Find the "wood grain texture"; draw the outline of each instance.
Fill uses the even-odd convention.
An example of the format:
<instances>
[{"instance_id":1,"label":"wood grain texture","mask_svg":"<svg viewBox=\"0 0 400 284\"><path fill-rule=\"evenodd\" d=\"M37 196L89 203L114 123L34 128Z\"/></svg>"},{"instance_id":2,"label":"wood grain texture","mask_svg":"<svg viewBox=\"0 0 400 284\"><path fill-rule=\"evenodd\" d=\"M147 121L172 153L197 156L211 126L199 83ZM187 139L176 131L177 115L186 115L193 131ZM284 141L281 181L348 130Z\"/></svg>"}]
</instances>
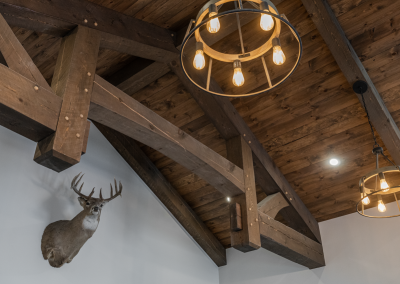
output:
<instances>
[{"instance_id":1,"label":"wood grain texture","mask_svg":"<svg viewBox=\"0 0 400 284\"><path fill-rule=\"evenodd\" d=\"M337 19L326 0L321 1L317 0L301 0L307 10L320 33L324 39L336 61L351 86L358 80L366 81L368 85L368 90L364 95L367 108L372 122L392 157L397 164L400 164L400 131L387 108L378 91L346 36ZM361 96L358 95L361 102L362 102Z\"/></svg>"},{"instance_id":2,"label":"wood grain texture","mask_svg":"<svg viewBox=\"0 0 400 284\"><path fill-rule=\"evenodd\" d=\"M102 41L102 47L107 48L158 61L164 61L178 53L173 44L174 41L170 31L144 22L98 5L92 3L88 1L74 0L64 0L46 1L36 0L28 1L4 0L0 2L0 10L6 19L11 25L34 30L40 32L61 36L65 36L78 25L85 25L88 27L99 30Z\"/></svg>"},{"instance_id":3,"label":"wood grain texture","mask_svg":"<svg viewBox=\"0 0 400 284\"><path fill-rule=\"evenodd\" d=\"M284 208L289 206L288 202L286 200L280 192L277 193L272 195L267 196L267 197L257 204L258 211L267 215L274 219L275 219L276 215Z\"/></svg>"},{"instance_id":4,"label":"wood grain texture","mask_svg":"<svg viewBox=\"0 0 400 284\"><path fill-rule=\"evenodd\" d=\"M166 179L152 162L139 147L134 140L103 125L96 123L94 124L124 159L146 184L169 211L189 234L218 266L223 266L227 264L226 257L226 253L224 248L218 240L205 225L198 216Z\"/></svg>"},{"instance_id":5,"label":"wood grain texture","mask_svg":"<svg viewBox=\"0 0 400 284\"><path fill-rule=\"evenodd\" d=\"M283 257L311 269L325 266L325 263L322 245L312 240L292 229L277 221L263 213L259 213L260 223L261 243L262 247Z\"/></svg>"},{"instance_id":6,"label":"wood grain texture","mask_svg":"<svg viewBox=\"0 0 400 284\"><path fill-rule=\"evenodd\" d=\"M36 142L43 139L55 131L61 107L62 99L57 96L53 92L39 86L37 91L35 89L36 83L0 64L0 124L5 127L27 138Z\"/></svg>"},{"instance_id":7,"label":"wood grain texture","mask_svg":"<svg viewBox=\"0 0 400 284\"><path fill-rule=\"evenodd\" d=\"M0 13L0 50L4 59L7 63L8 67L13 70L30 80L35 82L43 88L47 89L48 91L52 91L51 87L47 83L43 76L34 63L9 26L2 15Z\"/></svg>"},{"instance_id":8,"label":"wood grain texture","mask_svg":"<svg viewBox=\"0 0 400 284\"><path fill-rule=\"evenodd\" d=\"M270 176L267 184L260 184L267 194L276 193L271 191L271 184L269 181L273 181L277 186L273 188L282 192L289 203L300 216L296 221L299 225L296 227L301 227L303 232L312 232L307 235L311 235L320 242L321 238L319 228L315 219L301 200L273 161L257 138L237 111L228 98L216 96L210 94L194 86L186 77L177 62L172 62L169 66L182 82L187 90L188 89L193 97L216 127L224 138L228 140L235 136L241 135L246 141L259 162L256 173L256 178L257 182L264 181L266 176ZM211 79L210 86L210 90L216 90L223 93L223 91L215 81ZM190 75L199 77L196 72ZM204 80L204 78L198 78L196 81ZM258 180L257 176L261 176L260 181ZM303 222L298 223L299 219Z\"/></svg>"},{"instance_id":9,"label":"wood grain texture","mask_svg":"<svg viewBox=\"0 0 400 284\"><path fill-rule=\"evenodd\" d=\"M237 230L236 226L231 228L231 246L243 252L249 252L258 249L261 245L259 228L258 223L257 202L257 198L255 181L252 154L251 149L241 136L238 136L227 140L227 158L237 166L243 169L245 193L232 198L233 204L240 204L242 228L241 230ZM234 222L230 221L232 225Z\"/></svg>"},{"instance_id":10,"label":"wood grain texture","mask_svg":"<svg viewBox=\"0 0 400 284\"><path fill-rule=\"evenodd\" d=\"M90 109L89 118L97 122L105 125L134 139L151 147L168 156L206 180L222 193L228 196L234 196L240 194L244 191L243 170L208 148L181 130L136 101L100 77L96 75L93 91L92 99Z\"/></svg>"},{"instance_id":11,"label":"wood grain texture","mask_svg":"<svg viewBox=\"0 0 400 284\"><path fill-rule=\"evenodd\" d=\"M85 138L87 126L87 120L99 48L100 38L98 31L81 26L78 26L73 33L63 39L61 46L52 83L52 87L57 95L63 99L60 115L58 121L56 133L52 135L53 137L38 143L34 159L38 163L58 172L62 171L79 162L82 153L82 149L86 148L83 144L88 141Z\"/></svg>"}]
</instances>

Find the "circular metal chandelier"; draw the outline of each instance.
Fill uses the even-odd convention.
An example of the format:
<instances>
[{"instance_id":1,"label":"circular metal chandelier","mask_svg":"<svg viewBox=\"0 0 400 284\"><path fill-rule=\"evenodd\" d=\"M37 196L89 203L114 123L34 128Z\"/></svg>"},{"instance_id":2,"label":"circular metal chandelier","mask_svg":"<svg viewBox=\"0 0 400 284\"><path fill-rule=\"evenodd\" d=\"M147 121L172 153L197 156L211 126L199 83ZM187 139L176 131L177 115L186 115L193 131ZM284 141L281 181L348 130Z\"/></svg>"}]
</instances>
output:
<instances>
[{"instance_id":1,"label":"circular metal chandelier","mask_svg":"<svg viewBox=\"0 0 400 284\"><path fill-rule=\"evenodd\" d=\"M261 94L276 87L285 81L294 71L298 65L302 54L302 45L300 36L284 15L279 15L277 8L268 0L257 0L245 1L255 8L243 8L242 0L210 0L199 12L196 19L191 21L181 47L180 60L184 73L192 83L202 90L215 95L231 97L241 97ZM216 50L209 43L208 39L213 38L213 34L221 33L224 37L231 33L225 29L232 28L232 16L236 16L237 28L242 53L227 53ZM232 79L229 88L233 84L239 92L225 92L218 88L210 88L211 80L213 60L224 63L231 64ZM260 34L258 39L262 38L262 44L249 51L245 52L244 37L239 17L248 17L249 13L259 18ZM247 80L242 71L243 65L256 60L265 73L264 79L268 83L254 91L242 92L240 88L245 85ZM280 38L283 25L294 35L297 45L295 54L288 63L284 51L285 47L281 45ZM272 78L267 65L271 58L275 65L291 64L286 74ZM218 12L222 5L234 2L234 9ZM206 58L207 54L208 68L206 68ZM225 17L224 23L219 22ZM194 29L191 28L194 23Z\"/></svg>"},{"instance_id":2,"label":"circular metal chandelier","mask_svg":"<svg viewBox=\"0 0 400 284\"><path fill-rule=\"evenodd\" d=\"M388 218L400 216L400 214L394 215L383 215L386 211L386 207L381 197L393 194L400 212L400 206L398 202L396 193L400 191L400 185L394 185L387 183L387 175L394 173L400 174L400 168L396 165L383 153L383 149L377 142L373 128L370 120L368 111L365 104L364 95L368 88L367 82L361 81L356 81L353 86L353 90L361 96L364 108L367 114L368 121L370 126L374 141L374 144L372 152L376 157L376 169L368 173L362 177L359 182L359 187L361 195L361 199L358 201L356 206L357 212L363 216L371 218ZM378 211L382 214L378 215L369 215L364 212L364 206L371 204L371 199L376 199ZM393 166L379 168L379 154ZM375 184L374 189L370 186Z\"/></svg>"}]
</instances>

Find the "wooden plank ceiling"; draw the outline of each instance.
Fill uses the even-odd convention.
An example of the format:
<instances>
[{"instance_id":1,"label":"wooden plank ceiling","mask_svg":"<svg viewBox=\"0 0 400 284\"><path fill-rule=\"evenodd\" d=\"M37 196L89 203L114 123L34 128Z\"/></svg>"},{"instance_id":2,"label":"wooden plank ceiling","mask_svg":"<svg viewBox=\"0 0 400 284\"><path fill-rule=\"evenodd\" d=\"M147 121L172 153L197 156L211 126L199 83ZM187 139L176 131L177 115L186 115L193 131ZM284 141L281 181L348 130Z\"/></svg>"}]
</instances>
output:
<instances>
[{"instance_id":1,"label":"wooden plank ceiling","mask_svg":"<svg viewBox=\"0 0 400 284\"><path fill-rule=\"evenodd\" d=\"M300 65L291 78L274 91L256 97L233 99L232 102L316 219L322 221L355 212L355 202L359 199L358 182L360 176L374 168L374 157L371 152L373 142L364 110L339 68L300 0L274 1L280 13L284 13L302 37L304 53ZM384 0L380 1L366 0L329 0L330 4L341 25L396 122L400 126L400 97L396 95L400 89L400 82L397 78L400 67L400 33L400 1ZM225 141L175 75L171 72L132 95L137 100L226 158ZM140 145L144 151L226 248L230 246L229 212L226 197L182 166L145 145ZM176 31L186 28L189 21L207 1L183 0L91 0L96 3L156 25ZM23 29L13 28L14 32L47 80L51 82L61 39ZM106 79L119 70L133 62L136 58L109 50L101 49L98 57L97 74ZM258 67L250 69L252 73L245 74L247 87L254 90L267 82L259 75L264 71ZM213 74L217 80L230 80L231 73L220 70ZM335 167L329 165L329 159L334 157L340 159L340 165ZM248 24L249 28L259 24L257 19ZM259 201L266 196L258 189ZM224 42L214 44L222 48ZM240 46L229 46L232 51Z\"/></svg>"}]
</instances>

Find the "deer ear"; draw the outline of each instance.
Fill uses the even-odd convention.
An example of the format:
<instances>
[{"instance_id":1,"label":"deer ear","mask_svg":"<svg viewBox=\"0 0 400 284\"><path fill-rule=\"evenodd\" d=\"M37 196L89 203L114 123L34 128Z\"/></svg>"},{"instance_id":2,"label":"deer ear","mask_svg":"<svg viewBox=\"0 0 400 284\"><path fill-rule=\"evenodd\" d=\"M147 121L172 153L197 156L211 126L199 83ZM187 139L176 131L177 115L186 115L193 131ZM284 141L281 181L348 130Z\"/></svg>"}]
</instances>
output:
<instances>
[{"instance_id":1,"label":"deer ear","mask_svg":"<svg viewBox=\"0 0 400 284\"><path fill-rule=\"evenodd\" d=\"M83 208L85 208L86 202L86 200L84 198L80 197L78 197L78 200L80 204Z\"/></svg>"}]
</instances>

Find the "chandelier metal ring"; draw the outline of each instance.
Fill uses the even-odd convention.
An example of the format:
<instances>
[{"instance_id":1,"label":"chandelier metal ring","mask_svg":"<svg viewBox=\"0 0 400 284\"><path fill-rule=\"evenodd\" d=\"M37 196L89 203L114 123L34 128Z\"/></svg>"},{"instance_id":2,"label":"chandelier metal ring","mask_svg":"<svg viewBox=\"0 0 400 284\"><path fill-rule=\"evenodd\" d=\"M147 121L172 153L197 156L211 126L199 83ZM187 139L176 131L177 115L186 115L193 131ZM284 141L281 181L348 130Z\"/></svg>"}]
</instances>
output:
<instances>
[{"instance_id":1,"label":"chandelier metal ring","mask_svg":"<svg viewBox=\"0 0 400 284\"><path fill-rule=\"evenodd\" d=\"M195 27L188 31L181 46L180 59L182 68L186 77L197 87L211 94L228 97L240 97L257 95L273 89L284 82L295 70L299 64L302 54L302 44L300 36L294 27L286 20L284 15L280 16L275 6L268 1L269 10L237 8L216 14L204 20L207 14L209 14L211 5L221 5L230 2L238 2L235 0L212 0L205 5L200 11L195 21ZM203 80L197 82L192 78L191 69L184 66L190 63L189 57L185 55L185 49L189 43L194 38L197 44L201 44L202 51L210 57L210 66L212 60L217 60L223 62L234 63L234 68L241 67L241 63L251 61L260 58L260 63L264 68L268 80L268 85L264 89L249 93L242 94L237 94L218 92L209 89L209 82L211 75L211 68L209 68L207 83ZM270 15L274 20L275 25L272 33L267 41L257 48L251 51L238 54L228 54L220 52L210 47L202 37L200 33L200 28L211 22L212 20L234 14L238 15L241 13L255 13L261 15ZM263 56L276 45L276 41L280 46L279 38L281 31L281 23L284 23L292 33L298 42L298 48L297 57L293 66L287 74L277 82L272 84L265 61ZM261 4L267 2L262 0L252 0L253 4ZM241 32L239 27L239 32ZM243 42L242 49L243 51Z\"/></svg>"}]
</instances>

